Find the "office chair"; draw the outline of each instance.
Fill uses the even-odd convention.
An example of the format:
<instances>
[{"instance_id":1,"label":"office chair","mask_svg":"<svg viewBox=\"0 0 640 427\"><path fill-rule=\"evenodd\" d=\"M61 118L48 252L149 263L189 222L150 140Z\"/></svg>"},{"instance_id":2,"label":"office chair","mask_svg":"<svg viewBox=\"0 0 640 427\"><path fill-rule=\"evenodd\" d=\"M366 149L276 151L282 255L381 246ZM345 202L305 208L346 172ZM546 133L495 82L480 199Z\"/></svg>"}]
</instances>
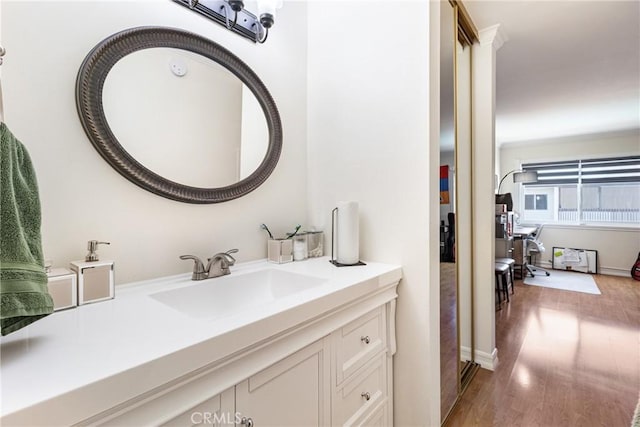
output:
<instances>
[{"instance_id":1,"label":"office chair","mask_svg":"<svg viewBox=\"0 0 640 427\"><path fill-rule=\"evenodd\" d=\"M545 253L545 248L542 242L539 238L544 226L545 225L541 225L537 231L535 237L528 237L526 240L526 244L527 256L529 257L529 261L526 266L527 271L531 274L532 277L535 277L535 272L538 271L544 272L546 276L550 276L550 272L544 268L538 267L534 265L534 258L544 253Z\"/></svg>"}]
</instances>

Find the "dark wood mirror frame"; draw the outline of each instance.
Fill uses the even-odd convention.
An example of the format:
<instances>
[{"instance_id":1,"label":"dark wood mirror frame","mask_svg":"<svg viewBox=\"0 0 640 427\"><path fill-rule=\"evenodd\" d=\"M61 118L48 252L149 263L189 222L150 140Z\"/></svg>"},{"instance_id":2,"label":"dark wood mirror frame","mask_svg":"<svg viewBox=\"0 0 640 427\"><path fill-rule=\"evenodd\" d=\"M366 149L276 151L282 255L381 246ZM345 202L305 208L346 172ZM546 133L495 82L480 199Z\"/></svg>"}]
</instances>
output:
<instances>
[{"instance_id":1,"label":"dark wood mirror frame","mask_svg":"<svg viewBox=\"0 0 640 427\"><path fill-rule=\"evenodd\" d=\"M232 53L218 44L199 35L174 28L158 27L138 27L119 32L108 37L102 41L91 50L80 67L76 82L76 104L81 123L89 139L97 151L113 168L127 179L142 188L163 197L177 201L196 204L210 204L228 201L242 196L256 189L268 178L275 168L281 153L283 136L280 116L276 105L266 87L250 67ZM226 68L241 80L252 92L257 99L265 115L269 134L268 148L264 159L258 167L251 175L232 185L216 188L206 188L194 187L174 182L161 176L146 168L126 151L113 133L106 119L102 99L103 86L109 71L123 57L139 50L158 47L167 47L185 50L201 55L218 63Z\"/></svg>"}]
</instances>

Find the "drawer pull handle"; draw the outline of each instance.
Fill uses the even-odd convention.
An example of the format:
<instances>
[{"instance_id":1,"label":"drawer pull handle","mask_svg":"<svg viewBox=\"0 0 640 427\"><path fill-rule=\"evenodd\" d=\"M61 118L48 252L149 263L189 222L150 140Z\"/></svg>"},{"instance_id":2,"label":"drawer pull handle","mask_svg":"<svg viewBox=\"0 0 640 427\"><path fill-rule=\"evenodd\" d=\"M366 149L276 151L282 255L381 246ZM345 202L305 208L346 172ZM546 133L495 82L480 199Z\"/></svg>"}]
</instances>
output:
<instances>
[{"instance_id":1,"label":"drawer pull handle","mask_svg":"<svg viewBox=\"0 0 640 427\"><path fill-rule=\"evenodd\" d=\"M369 344L371 341L369 336L361 336L361 341L365 343L365 344Z\"/></svg>"},{"instance_id":2,"label":"drawer pull handle","mask_svg":"<svg viewBox=\"0 0 640 427\"><path fill-rule=\"evenodd\" d=\"M254 424L252 418L242 417L240 424L249 427L254 427Z\"/></svg>"},{"instance_id":3,"label":"drawer pull handle","mask_svg":"<svg viewBox=\"0 0 640 427\"><path fill-rule=\"evenodd\" d=\"M362 392L361 395L366 401L369 401L371 398L371 396L369 392Z\"/></svg>"}]
</instances>

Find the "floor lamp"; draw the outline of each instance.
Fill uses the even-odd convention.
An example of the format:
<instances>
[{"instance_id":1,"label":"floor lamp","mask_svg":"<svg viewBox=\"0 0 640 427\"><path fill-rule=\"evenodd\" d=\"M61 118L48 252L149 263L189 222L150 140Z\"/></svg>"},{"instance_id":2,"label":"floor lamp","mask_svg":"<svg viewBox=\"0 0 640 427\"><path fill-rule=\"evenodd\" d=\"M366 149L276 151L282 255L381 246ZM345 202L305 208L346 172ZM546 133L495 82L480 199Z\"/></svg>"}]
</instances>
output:
<instances>
[{"instance_id":1,"label":"floor lamp","mask_svg":"<svg viewBox=\"0 0 640 427\"><path fill-rule=\"evenodd\" d=\"M504 181L509 175L513 174L513 183L533 183L538 182L538 174L536 170L530 171L523 171L520 169L514 169L503 176L499 183L498 187L498 191L495 197L495 204L507 204L507 211L513 211L513 202L512 198L511 193L501 194L500 192L501 186Z\"/></svg>"}]
</instances>

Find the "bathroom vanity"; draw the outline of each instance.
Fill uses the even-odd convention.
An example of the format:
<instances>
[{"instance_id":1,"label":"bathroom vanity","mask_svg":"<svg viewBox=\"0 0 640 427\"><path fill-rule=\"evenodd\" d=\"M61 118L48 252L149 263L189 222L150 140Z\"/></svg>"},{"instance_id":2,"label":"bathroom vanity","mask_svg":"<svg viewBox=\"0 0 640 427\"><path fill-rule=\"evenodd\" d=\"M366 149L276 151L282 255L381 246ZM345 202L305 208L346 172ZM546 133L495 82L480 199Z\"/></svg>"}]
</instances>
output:
<instances>
[{"instance_id":1,"label":"bathroom vanity","mask_svg":"<svg viewBox=\"0 0 640 427\"><path fill-rule=\"evenodd\" d=\"M230 276L194 282L188 274L117 287L115 299L56 313L2 340L2 425L244 425L249 426L392 425L392 357L395 352L395 313L396 289L401 277L401 267L375 263L360 267L335 268L326 257L278 266L262 261L237 265Z\"/></svg>"}]
</instances>

